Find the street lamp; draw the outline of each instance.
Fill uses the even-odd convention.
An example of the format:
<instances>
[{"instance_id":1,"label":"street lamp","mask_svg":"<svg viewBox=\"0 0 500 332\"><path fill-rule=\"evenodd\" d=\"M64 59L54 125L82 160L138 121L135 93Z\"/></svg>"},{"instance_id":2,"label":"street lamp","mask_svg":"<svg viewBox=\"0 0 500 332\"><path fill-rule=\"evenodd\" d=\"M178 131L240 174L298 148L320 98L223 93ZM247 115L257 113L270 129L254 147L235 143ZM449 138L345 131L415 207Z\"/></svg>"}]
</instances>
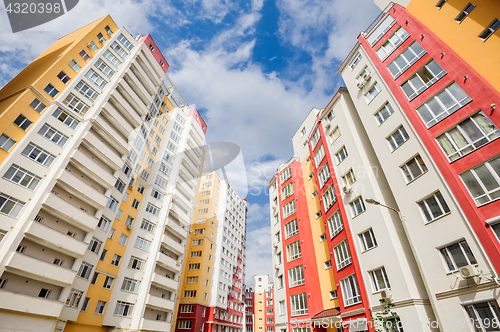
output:
<instances>
[{"instance_id":1,"label":"street lamp","mask_svg":"<svg viewBox=\"0 0 500 332\"><path fill-rule=\"evenodd\" d=\"M401 222L405 221L405 218L401 212L393 207L387 206L372 198L366 198L365 201L366 203L375 205L379 205L391 210L397 213L401 221Z\"/></svg>"}]
</instances>

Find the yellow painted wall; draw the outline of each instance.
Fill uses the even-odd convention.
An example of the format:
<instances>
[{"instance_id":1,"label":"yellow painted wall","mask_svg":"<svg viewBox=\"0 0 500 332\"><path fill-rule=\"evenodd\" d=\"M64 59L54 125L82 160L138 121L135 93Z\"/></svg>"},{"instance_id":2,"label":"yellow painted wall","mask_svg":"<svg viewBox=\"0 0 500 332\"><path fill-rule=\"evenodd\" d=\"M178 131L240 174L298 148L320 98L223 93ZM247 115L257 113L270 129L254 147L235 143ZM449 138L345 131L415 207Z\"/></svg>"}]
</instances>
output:
<instances>
[{"instance_id":1,"label":"yellow painted wall","mask_svg":"<svg viewBox=\"0 0 500 332\"><path fill-rule=\"evenodd\" d=\"M308 178L313 171L312 161L306 162L307 158L300 162L301 163L303 178L305 187L304 189L308 207L309 219L311 222L312 240L314 247L319 280L320 284L322 300L324 309L334 308L339 306L337 299L331 300L330 298L329 291L337 289L331 268L325 269L324 261L330 260L330 257L327 240L320 242L320 236L325 233L325 228L323 218L322 216L316 219L316 212L320 210L319 195L312 197L312 193L317 189L316 186L315 177Z\"/></svg>"},{"instance_id":2,"label":"yellow painted wall","mask_svg":"<svg viewBox=\"0 0 500 332\"><path fill-rule=\"evenodd\" d=\"M266 303L265 292L257 293L256 291L254 294L254 332L266 332L266 307L265 309Z\"/></svg>"},{"instance_id":3,"label":"yellow painted wall","mask_svg":"<svg viewBox=\"0 0 500 332\"><path fill-rule=\"evenodd\" d=\"M442 40L447 44L493 86L496 90L500 92L500 61L498 61L500 52L500 28L484 42L478 36L495 18L500 19L500 1L496 0L478 0L471 2L476 6L466 18L459 25L454 19L465 7L469 2L469 0L450 0L445 3L441 9L435 8L437 0L412 0L407 7L407 10L430 29Z\"/></svg>"}]
</instances>

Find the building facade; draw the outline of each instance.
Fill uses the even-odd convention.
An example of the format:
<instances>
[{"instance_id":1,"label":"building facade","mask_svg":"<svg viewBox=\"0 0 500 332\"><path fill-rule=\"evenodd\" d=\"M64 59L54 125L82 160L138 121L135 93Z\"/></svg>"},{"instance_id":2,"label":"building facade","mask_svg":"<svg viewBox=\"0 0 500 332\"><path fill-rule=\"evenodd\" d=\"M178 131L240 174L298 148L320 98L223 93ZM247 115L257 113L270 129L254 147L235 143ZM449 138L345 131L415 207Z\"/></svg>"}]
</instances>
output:
<instances>
[{"instance_id":1,"label":"building facade","mask_svg":"<svg viewBox=\"0 0 500 332\"><path fill-rule=\"evenodd\" d=\"M0 229L0 293L1 328L43 331L77 331L170 330L193 205L203 162L206 126L195 108L188 107L166 74L168 64L150 35L133 37L123 28L119 28L108 15L60 39L19 74L0 91L2 126L1 166L2 179Z\"/></svg>"},{"instance_id":2,"label":"building facade","mask_svg":"<svg viewBox=\"0 0 500 332\"><path fill-rule=\"evenodd\" d=\"M245 331L248 332L256 331L261 332L274 332L274 286L269 275L255 275L251 286L245 286Z\"/></svg>"},{"instance_id":3,"label":"building facade","mask_svg":"<svg viewBox=\"0 0 500 332\"><path fill-rule=\"evenodd\" d=\"M225 179L221 179L216 171L203 173L198 191L196 195L192 226L189 234L187 252L188 256L185 261L179 291L179 301L176 314L175 330L180 332L184 331L239 332L243 330L244 319L243 278L247 205L246 200L238 196L233 186Z\"/></svg>"}]
</instances>

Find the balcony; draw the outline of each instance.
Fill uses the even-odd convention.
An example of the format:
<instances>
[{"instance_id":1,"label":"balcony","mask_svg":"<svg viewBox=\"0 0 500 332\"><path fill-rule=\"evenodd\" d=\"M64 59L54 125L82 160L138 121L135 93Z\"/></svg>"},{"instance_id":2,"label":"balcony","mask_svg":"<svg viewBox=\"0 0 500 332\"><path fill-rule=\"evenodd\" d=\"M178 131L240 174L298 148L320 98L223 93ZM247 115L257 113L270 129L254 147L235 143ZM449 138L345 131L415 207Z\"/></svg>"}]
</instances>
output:
<instances>
[{"instance_id":1,"label":"balcony","mask_svg":"<svg viewBox=\"0 0 500 332\"><path fill-rule=\"evenodd\" d=\"M72 158L79 170L80 170L101 184L105 187L110 188L114 186L116 179L113 175L108 172L96 162L80 150L78 149L73 153Z\"/></svg>"},{"instance_id":2,"label":"balcony","mask_svg":"<svg viewBox=\"0 0 500 332\"><path fill-rule=\"evenodd\" d=\"M186 239L188 235L188 231L186 230L176 222L170 219L169 219L166 224L166 227L181 238Z\"/></svg>"},{"instance_id":3,"label":"balcony","mask_svg":"<svg viewBox=\"0 0 500 332\"><path fill-rule=\"evenodd\" d=\"M188 200L181 190L175 189L173 193L174 197L173 198L173 202L174 200L175 204L178 204L183 207L183 210L185 210L189 211L193 209L193 201Z\"/></svg>"},{"instance_id":4,"label":"balcony","mask_svg":"<svg viewBox=\"0 0 500 332\"><path fill-rule=\"evenodd\" d=\"M97 136L90 130L83 138L86 143L86 146L97 156L101 156L100 159L107 163L111 168L118 170L123 166L123 162L120 156L114 151Z\"/></svg>"},{"instance_id":5,"label":"balcony","mask_svg":"<svg viewBox=\"0 0 500 332\"><path fill-rule=\"evenodd\" d=\"M178 217L179 221L180 221L185 224L189 224L191 220L191 217L186 214L177 204L173 203L171 205L170 211L171 211Z\"/></svg>"},{"instance_id":6,"label":"balcony","mask_svg":"<svg viewBox=\"0 0 500 332\"><path fill-rule=\"evenodd\" d=\"M176 273L180 272L182 266L181 266L180 262L179 262L172 258L160 252L157 255L157 263L163 266Z\"/></svg>"},{"instance_id":7,"label":"balcony","mask_svg":"<svg viewBox=\"0 0 500 332\"><path fill-rule=\"evenodd\" d=\"M149 293L146 299L146 305L153 308L163 311L173 311L175 306L175 302L168 299L154 296L150 294Z\"/></svg>"},{"instance_id":8,"label":"balcony","mask_svg":"<svg viewBox=\"0 0 500 332\"><path fill-rule=\"evenodd\" d=\"M87 231L92 231L97 227L98 219L93 215L89 214L71 203L66 201L51 192L43 202L44 207L51 211L49 212L54 215L62 218L67 221L71 222L81 228Z\"/></svg>"},{"instance_id":9,"label":"balcony","mask_svg":"<svg viewBox=\"0 0 500 332\"><path fill-rule=\"evenodd\" d=\"M82 180L78 177L72 174L70 170L66 169L61 174L58 178L61 186L70 193L75 196L98 209L104 208L108 200L108 198L96 188Z\"/></svg>"},{"instance_id":10,"label":"balcony","mask_svg":"<svg viewBox=\"0 0 500 332\"><path fill-rule=\"evenodd\" d=\"M128 137L134 131L134 127L133 127L126 121L122 120L126 117L122 113L118 111L112 103L113 102L108 102L103 106L103 110L110 122L112 122L115 127L121 132L123 136Z\"/></svg>"},{"instance_id":11,"label":"balcony","mask_svg":"<svg viewBox=\"0 0 500 332\"><path fill-rule=\"evenodd\" d=\"M134 127L138 127L142 123L142 119L119 92L119 91L115 90L115 94L114 92L109 100L112 100L113 104L116 108L123 116L127 118Z\"/></svg>"},{"instance_id":12,"label":"balcony","mask_svg":"<svg viewBox=\"0 0 500 332\"><path fill-rule=\"evenodd\" d=\"M115 148L119 150L123 154L129 154L129 147L128 143L119 132L104 119L102 115L101 115L96 118L92 120L93 124L100 134L101 134L109 140Z\"/></svg>"},{"instance_id":13,"label":"balcony","mask_svg":"<svg viewBox=\"0 0 500 332\"><path fill-rule=\"evenodd\" d=\"M153 274L152 283L154 284L161 288L172 290L173 292L177 292L179 285L179 283L173 279L164 276L156 273Z\"/></svg>"},{"instance_id":14,"label":"balcony","mask_svg":"<svg viewBox=\"0 0 500 332\"><path fill-rule=\"evenodd\" d=\"M41 223L34 221L30 221L30 225L25 233L27 238L42 245L61 252L73 257L79 257L83 256L88 245L85 243L59 231L51 228Z\"/></svg>"},{"instance_id":15,"label":"balcony","mask_svg":"<svg viewBox=\"0 0 500 332\"><path fill-rule=\"evenodd\" d=\"M184 246L166 234L165 233L162 237L162 243L169 249L180 255L184 253L185 251L185 246Z\"/></svg>"},{"instance_id":16,"label":"balcony","mask_svg":"<svg viewBox=\"0 0 500 332\"><path fill-rule=\"evenodd\" d=\"M165 322L166 321L161 321L146 319L142 319L141 326L141 330L162 331L170 331L171 329L171 323Z\"/></svg>"},{"instance_id":17,"label":"balcony","mask_svg":"<svg viewBox=\"0 0 500 332\"><path fill-rule=\"evenodd\" d=\"M153 92L151 95L146 89L145 86L141 83L137 77L132 71L128 71L124 77L125 77L127 82L130 86L139 96L143 102L147 105L153 103L153 97L150 96L153 95L157 92Z\"/></svg>"},{"instance_id":18,"label":"balcony","mask_svg":"<svg viewBox=\"0 0 500 332\"><path fill-rule=\"evenodd\" d=\"M191 178L192 177L197 178L199 174L200 167L194 164L192 160L185 154L184 154L182 158L182 165L187 168L187 172L188 170Z\"/></svg>"},{"instance_id":19,"label":"balcony","mask_svg":"<svg viewBox=\"0 0 500 332\"><path fill-rule=\"evenodd\" d=\"M124 79L123 79L118 82L121 91L120 92L131 106L137 111L140 116L145 116L147 113L147 106L142 100Z\"/></svg>"},{"instance_id":20,"label":"balcony","mask_svg":"<svg viewBox=\"0 0 500 332\"><path fill-rule=\"evenodd\" d=\"M51 300L39 297L35 297L23 294L1 290L0 291L0 308L11 311L15 311L24 313L50 317L59 317L59 316L64 305L62 302Z\"/></svg>"},{"instance_id":21,"label":"balcony","mask_svg":"<svg viewBox=\"0 0 500 332\"><path fill-rule=\"evenodd\" d=\"M195 197L195 192L193 188L192 188L186 183L181 179L176 184L179 189L188 197L191 199L194 199Z\"/></svg>"},{"instance_id":22,"label":"balcony","mask_svg":"<svg viewBox=\"0 0 500 332\"><path fill-rule=\"evenodd\" d=\"M5 268L9 272L44 282L56 285L63 287L67 287L71 285L76 275L75 271L63 268L53 264L16 252L12 254L12 255Z\"/></svg>"}]
</instances>

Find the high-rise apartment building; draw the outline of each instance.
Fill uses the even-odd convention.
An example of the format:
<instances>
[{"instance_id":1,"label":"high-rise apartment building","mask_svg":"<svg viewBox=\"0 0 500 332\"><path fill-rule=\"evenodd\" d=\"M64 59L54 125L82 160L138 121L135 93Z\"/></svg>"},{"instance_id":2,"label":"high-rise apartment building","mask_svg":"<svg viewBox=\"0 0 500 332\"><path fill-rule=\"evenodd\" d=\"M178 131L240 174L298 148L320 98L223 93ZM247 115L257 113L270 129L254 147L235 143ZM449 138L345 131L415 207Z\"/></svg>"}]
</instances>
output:
<instances>
[{"instance_id":1,"label":"high-rise apartment building","mask_svg":"<svg viewBox=\"0 0 500 332\"><path fill-rule=\"evenodd\" d=\"M178 296L179 300L176 315L175 331L242 332L244 322L244 308L243 289L247 203L244 198L239 197L233 186L225 179L221 179L216 171L204 173L201 178L199 188L195 198L195 207L193 211L193 222L189 232L186 254Z\"/></svg>"},{"instance_id":2,"label":"high-rise apartment building","mask_svg":"<svg viewBox=\"0 0 500 332\"><path fill-rule=\"evenodd\" d=\"M269 275L255 275L252 279L252 285L245 287L245 331L250 332L254 331L261 332L274 332L274 286Z\"/></svg>"},{"instance_id":3,"label":"high-rise apartment building","mask_svg":"<svg viewBox=\"0 0 500 332\"><path fill-rule=\"evenodd\" d=\"M1 130L0 169L2 176L0 228L0 327L4 329L47 331L75 331L170 330L193 205L203 161L206 125L194 107L188 107L166 75L168 64L150 36L133 38L124 28L120 28L107 16L61 38L35 60L0 91Z\"/></svg>"}]
</instances>

